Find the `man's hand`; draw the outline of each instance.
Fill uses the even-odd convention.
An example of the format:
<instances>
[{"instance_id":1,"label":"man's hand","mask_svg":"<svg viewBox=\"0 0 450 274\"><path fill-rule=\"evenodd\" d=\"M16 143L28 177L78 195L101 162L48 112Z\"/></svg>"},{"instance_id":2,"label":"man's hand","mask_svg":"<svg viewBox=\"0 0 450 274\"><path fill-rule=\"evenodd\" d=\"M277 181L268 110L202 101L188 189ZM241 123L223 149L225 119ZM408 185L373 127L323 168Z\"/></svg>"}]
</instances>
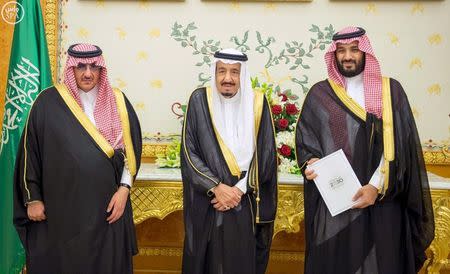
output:
<instances>
[{"instance_id":1,"label":"man's hand","mask_svg":"<svg viewBox=\"0 0 450 274\"><path fill-rule=\"evenodd\" d=\"M313 169L309 169L308 166L305 170L305 175L308 180L312 180L316 178L317 176L317 175L314 171ZM319 158L314 158L310 159L307 163L307 165L309 165L319 160Z\"/></svg>"},{"instance_id":2,"label":"man's hand","mask_svg":"<svg viewBox=\"0 0 450 274\"><path fill-rule=\"evenodd\" d=\"M241 197L243 193L236 187L231 187L225 184L221 183L222 184L217 185L213 190L215 197L211 202L218 211L226 211L237 206L240 203Z\"/></svg>"},{"instance_id":3,"label":"man's hand","mask_svg":"<svg viewBox=\"0 0 450 274\"><path fill-rule=\"evenodd\" d=\"M32 202L27 204L27 214L29 219L33 221L41 221L46 220L45 209L44 203L41 201L34 201Z\"/></svg>"},{"instance_id":4,"label":"man's hand","mask_svg":"<svg viewBox=\"0 0 450 274\"><path fill-rule=\"evenodd\" d=\"M118 220L123 214L125 208L129 193L129 189L125 187L121 186L112 197L107 209L108 214L112 209L112 211L111 215L107 218L107 221L111 224Z\"/></svg>"},{"instance_id":5,"label":"man's hand","mask_svg":"<svg viewBox=\"0 0 450 274\"><path fill-rule=\"evenodd\" d=\"M353 198L353 201L357 201L357 205L356 203L352 208L365 208L369 206L374 204L378 195L378 189L372 185L371 184L367 184L359 189Z\"/></svg>"}]
</instances>

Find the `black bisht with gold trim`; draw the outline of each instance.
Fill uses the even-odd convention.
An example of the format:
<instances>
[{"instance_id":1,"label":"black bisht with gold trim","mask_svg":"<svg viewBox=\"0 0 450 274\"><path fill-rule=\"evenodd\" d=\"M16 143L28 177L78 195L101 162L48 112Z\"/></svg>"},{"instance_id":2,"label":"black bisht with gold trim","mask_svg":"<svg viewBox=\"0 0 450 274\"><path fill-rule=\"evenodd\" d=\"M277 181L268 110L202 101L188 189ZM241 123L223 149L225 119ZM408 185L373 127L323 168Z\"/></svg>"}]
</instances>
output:
<instances>
[{"instance_id":1,"label":"black bisht with gold trim","mask_svg":"<svg viewBox=\"0 0 450 274\"><path fill-rule=\"evenodd\" d=\"M344 89L329 79L318 83L313 86L305 99L296 130L296 150L298 162L304 172L306 161L312 158L321 158L342 148L362 185L367 185L383 156L385 163L381 170L384 177L384 182L379 190L379 198L374 205L363 209L351 209L334 217L331 216L314 182L305 179L304 192L306 250L305 255L305 273L340 273L345 274L362 273L405 273L412 274L418 272L426 259L425 251L434 238L434 222L429 185L420 142L413 115L406 94L398 81L388 78L382 78L382 86L383 114L381 119L366 111L349 97Z\"/></svg>"},{"instance_id":2,"label":"black bisht with gold trim","mask_svg":"<svg viewBox=\"0 0 450 274\"><path fill-rule=\"evenodd\" d=\"M122 217L110 225L106 220L108 216L107 207L113 195L118 189L124 164L124 155L126 155L130 172L134 176L140 167L142 145L139 121L130 103L120 91L115 90L117 107L122 124L125 153L113 149L87 117L64 85L57 85L41 92L33 105L19 146L15 172L14 197L14 223L26 252L27 273L38 273L56 274L63 273L93 273L132 273L132 256L137 253L137 245L131 205L129 197ZM30 221L25 203L39 199L44 202L47 220L39 222Z\"/></svg>"},{"instance_id":3,"label":"black bisht with gold trim","mask_svg":"<svg viewBox=\"0 0 450 274\"><path fill-rule=\"evenodd\" d=\"M273 223L276 214L277 200L277 158L275 142L275 134L269 105L263 93L255 92L254 102L256 147L252 162L248 171L247 194L243 195L240 205L223 213L214 209L210 189L221 183L233 186L238 182L241 174L232 154L215 130L211 117L210 109L211 101L211 88L199 88L192 93L187 108L182 136L181 167L183 183L183 196L185 235L183 259L183 274L211 273L245 274L264 273L266 268L273 230Z\"/></svg>"}]
</instances>

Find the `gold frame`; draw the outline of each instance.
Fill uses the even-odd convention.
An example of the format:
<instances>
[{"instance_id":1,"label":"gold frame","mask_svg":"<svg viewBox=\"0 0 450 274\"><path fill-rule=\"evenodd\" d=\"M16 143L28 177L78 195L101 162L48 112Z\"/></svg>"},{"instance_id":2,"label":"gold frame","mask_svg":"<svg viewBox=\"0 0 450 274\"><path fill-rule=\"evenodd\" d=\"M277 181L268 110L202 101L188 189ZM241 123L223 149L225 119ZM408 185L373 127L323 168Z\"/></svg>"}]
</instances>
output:
<instances>
[{"instance_id":1,"label":"gold frame","mask_svg":"<svg viewBox=\"0 0 450 274\"><path fill-rule=\"evenodd\" d=\"M173 212L182 210L183 203L182 196L182 185L180 182L158 181L137 181L131 191L131 199L133 207L133 218L136 225L141 223L150 218L156 218L161 220ZM436 274L445 269L450 269L450 261L448 257L450 253L450 210L450 190L431 190L431 195L435 221L435 238L429 247L430 255L425 263L423 268L427 270L427 273ZM303 194L303 185L289 185L281 184L278 189L278 207L273 237L275 238L278 233L282 231L289 233L296 233L301 231L301 224L304 219ZM178 248L167 250L167 247L159 248L152 247L152 248L141 247L140 250L144 256L155 256L159 255L172 256L181 256ZM290 260L302 260L304 254L292 253L277 253L278 259L283 260L292 257Z\"/></svg>"},{"instance_id":2,"label":"gold frame","mask_svg":"<svg viewBox=\"0 0 450 274\"><path fill-rule=\"evenodd\" d=\"M424 159L426 165L450 165L450 152L449 148L444 146L439 150L432 150L425 147L423 149ZM148 143L144 143L143 146L142 158L152 161L151 160L157 157L157 155L165 153L169 144L167 143L150 142Z\"/></svg>"}]
</instances>

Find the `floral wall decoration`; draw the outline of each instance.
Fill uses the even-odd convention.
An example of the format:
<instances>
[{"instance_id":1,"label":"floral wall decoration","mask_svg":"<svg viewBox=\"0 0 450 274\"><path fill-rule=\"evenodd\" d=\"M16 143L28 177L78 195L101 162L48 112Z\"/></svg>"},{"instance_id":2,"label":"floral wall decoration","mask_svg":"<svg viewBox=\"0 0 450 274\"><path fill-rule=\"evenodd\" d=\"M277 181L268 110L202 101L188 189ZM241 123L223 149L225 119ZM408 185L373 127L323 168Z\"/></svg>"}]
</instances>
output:
<instances>
[{"instance_id":1,"label":"floral wall decoration","mask_svg":"<svg viewBox=\"0 0 450 274\"><path fill-rule=\"evenodd\" d=\"M235 48L245 53L252 51L257 54L265 55L265 71L269 74L269 69L275 69L279 66L286 66L298 76L287 79L294 84L293 86L304 94L309 90L309 83L308 70L312 69L307 60L313 58L315 53L325 50L326 46L331 43L331 39L335 31L332 25L327 26L322 29L316 25L312 25L308 32L312 35L307 42L297 41L284 42L282 50L277 51L273 48L277 40L272 36L265 36L259 31L255 31L254 36L256 42L253 49L250 45L251 32L247 30L241 35L235 35L230 37L229 41L233 43ZM280 172L299 174L300 171L296 163L295 152L295 129L297 118L300 112L299 97L289 88L283 87L279 84L269 81L263 82L257 77L252 77L252 88L264 92L270 105L275 129ZM198 28L194 22L184 25L175 22L172 27L171 37L183 47L191 50L193 55L198 56L198 62L194 65L202 70L198 74L199 87L208 85L210 80L209 69L215 52L222 49L222 41L214 39L200 39L195 32ZM172 111L181 121L187 105L176 102L172 106ZM165 156L161 155L158 160L159 166L178 166L171 161L169 165ZM176 147L178 141L174 141L171 147ZM178 154L174 159L180 159Z\"/></svg>"}]
</instances>

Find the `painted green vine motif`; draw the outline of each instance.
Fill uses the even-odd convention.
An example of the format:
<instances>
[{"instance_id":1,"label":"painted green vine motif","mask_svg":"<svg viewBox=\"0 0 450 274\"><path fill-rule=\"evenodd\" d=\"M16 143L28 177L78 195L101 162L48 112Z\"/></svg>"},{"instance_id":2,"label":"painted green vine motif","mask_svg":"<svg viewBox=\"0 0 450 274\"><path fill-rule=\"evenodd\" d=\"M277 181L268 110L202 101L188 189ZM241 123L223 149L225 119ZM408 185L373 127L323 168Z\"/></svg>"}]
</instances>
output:
<instances>
[{"instance_id":1,"label":"painted green vine motif","mask_svg":"<svg viewBox=\"0 0 450 274\"><path fill-rule=\"evenodd\" d=\"M260 32L256 30L256 37L258 45L255 47L255 51L262 54L267 53L267 60L265 66L266 69L282 64L292 64L289 70L297 70L300 68L304 70L310 69L310 66L306 63L305 58L314 58L313 52L317 50L323 51L327 45L331 43L331 39L335 32L334 28L331 24L322 30L318 26L313 24L309 31L316 36L310 39L308 46L304 42L293 41L285 43L285 48L281 50L278 54L274 54L271 47L276 41L274 37L263 38ZM217 41L213 39L197 42L197 37L192 32L196 30L195 21L184 26L175 22L173 26L171 35L175 41L180 42L182 47L190 47L193 51L193 55L199 55L200 61L196 63L196 66L209 68L214 54L217 50L221 50L221 41ZM248 44L249 38L249 31L247 30L241 39L237 36L232 36L229 40L235 44L235 48L243 52L251 50ZM308 88L309 79L307 75L303 74L299 78L293 77L290 78L293 83L300 85L304 94L310 89ZM210 78L209 73L202 72L198 74L199 86L203 86L209 82Z\"/></svg>"},{"instance_id":2,"label":"painted green vine motif","mask_svg":"<svg viewBox=\"0 0 450 274\"><path fill-rule=\"evenodd\" d=\"M268 59L265 65L266 69L281 64L292 64L289 70L296 70L300 67L304 70L310 69L309 65L305 63L304 58L314 58L313 52L316 50L325 50L326 45L330 44L335 31L331 24L322 30L316 25L313 24L309 31L315 34L315 37L310 39L309 45L305 45L305 43L296 41L285 42L285 47L278 55L274 55L270 47L275 41L275 38L269 36L267 39L263 39L261 34L257 31L257 40L259 44L255 49L257 51L261 53L267 52L268 56ZM292 77L291 81L301 86L304 93L308 93L309 87L307 86L309 79L307 75L301 75L302 79Z\"/></svg>"},{"instance_id":3,"label":"painted green vine motif","mask_svg":"<svg viewBox=\"0 0 450 274\"><path fill-rule=\"evenodd\" d=\"M241 41L237 36L232 36L230 39L230 41L234 43L236 45L236 49L239 50L244 53L250 50L250 47L247 45L246 44L248 41L249 34L248 36L249 31L247 30L244 34L244 36Z\"/></svg>"},{"instance_id":4,"label":"painted green vine motif","mask_svg":"<svg viewBox=\"0 0 450 274\"><path fill-rule=\"evenodd\" d=\"M212 39L208 40L205 40L201 42L197 42L197 36L191 33L191 32L197 29L194 22L189 23L185 28L184 26L175 22L172 27L172 31L171 35L175 41L180 42L183 48L190 47L193 51L193 55L200 55L201 60L195 64L199 67L204 66L209 67L211 64L212 58L215 52L221 49L220 45L221 43L220 41L216 41ZM200 83L199 86L203 86L210 80L210 76L203 72L198 75L198 79Z\"/></svg>"}]
</instances>

